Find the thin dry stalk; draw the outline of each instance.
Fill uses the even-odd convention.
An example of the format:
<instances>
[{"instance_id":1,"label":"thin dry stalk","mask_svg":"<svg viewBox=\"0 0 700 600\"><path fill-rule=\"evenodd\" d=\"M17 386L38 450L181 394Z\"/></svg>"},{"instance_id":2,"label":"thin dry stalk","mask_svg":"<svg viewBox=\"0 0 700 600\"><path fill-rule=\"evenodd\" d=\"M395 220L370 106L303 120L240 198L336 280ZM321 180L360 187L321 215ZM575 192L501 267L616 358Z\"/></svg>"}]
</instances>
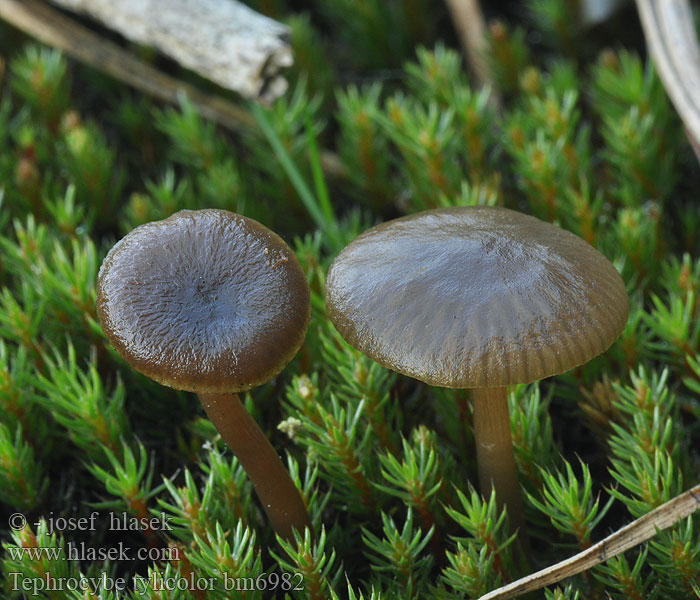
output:
<instances>
[{"instance_id":1,"label":"thin dry stalk","mask_svg":"<svg viewBox=\"0 0 700 600\"><path fill-rule=\"evenodd\" d=\"M650 539L659 532L670 527L700 509L700 484L699 484L620 529L589 548L565 560L483 595L479 600L507 600L550 585L587 570Z\"/></svg>"},{"instance_id":2,"label":"thin dry stalk","mask_svg":"<svg viewBox=\"0 0 700 600\"><path fill-rule=\"evenodd\" d=\"M487 85L493 87L493 77L486 56L487 45L486 40L486 27L484 17L478 0L445 0L461 43L465 55L479 85L483 87Z\"/></svg>"}]
</instances>

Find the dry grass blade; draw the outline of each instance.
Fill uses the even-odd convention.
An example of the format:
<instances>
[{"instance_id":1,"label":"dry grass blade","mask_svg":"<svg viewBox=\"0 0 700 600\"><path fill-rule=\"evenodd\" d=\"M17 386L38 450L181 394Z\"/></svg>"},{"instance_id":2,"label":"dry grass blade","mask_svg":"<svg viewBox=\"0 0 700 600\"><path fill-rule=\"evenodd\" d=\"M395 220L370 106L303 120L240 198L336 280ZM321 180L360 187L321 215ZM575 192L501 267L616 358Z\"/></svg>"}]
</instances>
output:
<instances>
[{"instance_id":1,"label":"dry grass blade","mask_svg":"<svg viewBox=\"0 0 700 600\"><path fill-rule=\"evenodd\" d=\"M479 600L507 600L555 583L589 569L652 538L658 532L672 526L700 509L700 484L672 499L605 538L588 549L565 560L483 595Z\"/></svg>"},{"instance_id":2,"label":"dry grass blade","mask_svg":"<svg viewBox=\"0 0 700 600\"><path fill-rule=\"evenodd\" d=\"M637 0L637 6L648 46L660 77L687 130L696 143L700 141L700 48L694 28L693 14L688 0Z\"/></svg>"}]
</instances>

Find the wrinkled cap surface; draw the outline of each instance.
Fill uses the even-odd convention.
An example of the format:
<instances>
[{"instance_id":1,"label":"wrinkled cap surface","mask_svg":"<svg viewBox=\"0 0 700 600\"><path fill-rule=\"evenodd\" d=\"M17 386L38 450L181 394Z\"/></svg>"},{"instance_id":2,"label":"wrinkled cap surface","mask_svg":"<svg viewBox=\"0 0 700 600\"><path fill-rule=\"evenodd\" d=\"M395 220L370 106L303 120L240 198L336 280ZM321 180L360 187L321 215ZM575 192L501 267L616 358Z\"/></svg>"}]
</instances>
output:
<instances>
[{"instance_id":1,"label":"wrinkled cap surface","mask_svg":"<svg viewBox=\"0 0 700 600\"><path fill-rule=\"evenodd\" d=\"M98 275L98 315L104 331L118 352L138 371L159 382L177 389L206 393L239 392L263 384L283 369L302 344L310 317L309 291L305 276L294 254L281 238L258 222L227 211L209 209L198 211L181 211L164 220L139 226L117 243L105 258Z\"/></svg>"},{"instance_id":2,"label":"wrinkled cap surface","mask_svg":"<svg viewBox=\"0 0 700 600\"><path fill-rule=\"evenodd\" d=\"M362 234L340 253L329 270L326 286L326 302L330 318L340 333L350 344L384 366L432 385L456 388L487 387L525 383L564 372L605 351L620 334L626 322L629 308L625 285L615 268L604 256L577 236L533 217L507 209L487 207L462 207L422 212L376 226Z\"/></svg>"}]
</instances>

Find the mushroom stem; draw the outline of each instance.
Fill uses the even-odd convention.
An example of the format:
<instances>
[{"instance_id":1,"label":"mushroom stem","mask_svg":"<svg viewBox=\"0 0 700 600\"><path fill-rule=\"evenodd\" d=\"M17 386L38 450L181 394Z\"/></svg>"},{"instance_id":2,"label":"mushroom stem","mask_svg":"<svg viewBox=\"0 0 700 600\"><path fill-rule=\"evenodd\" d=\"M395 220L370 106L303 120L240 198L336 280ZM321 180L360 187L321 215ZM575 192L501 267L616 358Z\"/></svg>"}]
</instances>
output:
<instances>
[{"instance_id":1,"label":"mushroom stem","mask_svg":"<svg viewBox=\"0 0 700 600\"><path fill-rule=\"evenodd\" d=\"M235 393L213 394L200 394L199 398L206 412L222 437L239 461L253 484L264 509L275 531L287 541L294 541L293 529L296 529L303 537L306 526L313 532L309 515L300 493L270 442Z\"/></svg>"},{"instance_id":2,"label":"mushroom stem","mask_svg":"<svg viewBox=\"0 0 700 600\"><path fill-rule=\"evenodd\" d=\"M514 457L507 396L507 389L503 387L474 388L472 392L474 411L474 432L480 487L483 496L487 496L492 487L496 493L496 499L500 507L506 506L511 530L522 529L523 523L523 512L521 492Z\"/></svg>"}]
</instances>

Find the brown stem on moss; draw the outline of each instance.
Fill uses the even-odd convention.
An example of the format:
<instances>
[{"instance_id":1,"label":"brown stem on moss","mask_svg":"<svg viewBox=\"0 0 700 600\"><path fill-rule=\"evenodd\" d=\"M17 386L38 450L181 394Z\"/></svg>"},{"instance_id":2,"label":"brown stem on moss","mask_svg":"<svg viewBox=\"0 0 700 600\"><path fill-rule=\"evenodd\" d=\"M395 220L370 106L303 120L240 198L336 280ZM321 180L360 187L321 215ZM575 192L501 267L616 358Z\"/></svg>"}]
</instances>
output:
<instances>
[{"instance_id":1,"label":"brown stem on moss","mask_svg":"<svg viewBox=\"0 0 700 600\"><path fill-rule=\"evenodd\" d=\"M513 449L506 387L476 388L472 390L474 406L474 432L481 494L487 499L492 487L495 491L499 507L506 506L511 530L523 529L523 512L521 491L518 480Z\"/></svg>"},{"instance_id":2,"label":"brown stem on moss","mask_svg":"<svg viewBox=\"0 0 700 600\"><path fill-rule=\"evenodd\" d=\"M297 529L303 537L306 526L313 532L307 509L301 496L279 456L255 421L242 404L237 394L198 394L202 405L222 437L239 461L253 484L264 509L275 531L284 539L290 541L294 540L293 529Z\"/></svg>"}]
</instances>

